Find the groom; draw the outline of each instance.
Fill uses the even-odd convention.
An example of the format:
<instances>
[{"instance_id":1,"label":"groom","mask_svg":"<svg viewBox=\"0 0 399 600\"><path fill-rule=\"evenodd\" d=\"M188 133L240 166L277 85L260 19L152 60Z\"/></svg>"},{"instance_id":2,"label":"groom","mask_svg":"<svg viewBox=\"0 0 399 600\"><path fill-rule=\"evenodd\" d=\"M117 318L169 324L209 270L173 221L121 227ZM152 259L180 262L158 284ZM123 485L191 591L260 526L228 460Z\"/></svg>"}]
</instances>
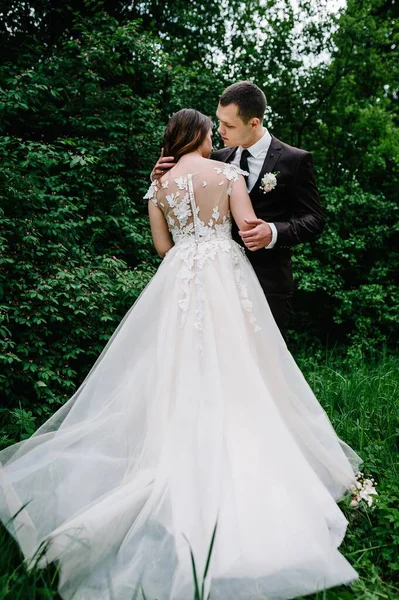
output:
<instances>
[{"instance_id":1,"label":"groom","mask_svg":"<svg viewBox=\"0 0 399 600\"><path fill-rule=\"evenodd\" d=\"M239 232L234 223L233 236L236 241L246 247L246 252L264 291L274 318L282 334L286 338L294 284L291 259L291 248L299 243L313 240L323 230L324 220L314 176L312 158L310 153L283 143L273 136L263 125L266 103L265 95L256 85L248 81L240 81L226 88L220 98L216 115L219 121L218 131L226 147L211 153L211 159L233 164L248 172L247 186L257 219L249 222L254 227L246 232ZM154 171L163 171L174 165L172 157L162 157L156 165Z\"/></svg>"}]
</instances>

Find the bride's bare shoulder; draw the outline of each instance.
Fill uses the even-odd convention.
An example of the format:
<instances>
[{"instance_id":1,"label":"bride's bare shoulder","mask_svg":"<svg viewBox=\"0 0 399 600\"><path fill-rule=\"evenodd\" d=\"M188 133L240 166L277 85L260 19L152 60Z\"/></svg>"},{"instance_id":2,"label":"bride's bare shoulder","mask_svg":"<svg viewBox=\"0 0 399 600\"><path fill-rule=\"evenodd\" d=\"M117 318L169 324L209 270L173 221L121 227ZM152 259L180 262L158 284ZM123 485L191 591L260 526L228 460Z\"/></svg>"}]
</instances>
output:
<instances>
[{"instance_id":1,"label":"bride's bare shoulder","mask_svg":"<svg viewBox=\"0 0 399 600\"><path fill-rule=\"evenodd\" d=\"M224 163L224 162L212 159L208 158L210 159L205 159L209 166L223 169L226 165L228 163Z\"/></svg>"}]
</instances>

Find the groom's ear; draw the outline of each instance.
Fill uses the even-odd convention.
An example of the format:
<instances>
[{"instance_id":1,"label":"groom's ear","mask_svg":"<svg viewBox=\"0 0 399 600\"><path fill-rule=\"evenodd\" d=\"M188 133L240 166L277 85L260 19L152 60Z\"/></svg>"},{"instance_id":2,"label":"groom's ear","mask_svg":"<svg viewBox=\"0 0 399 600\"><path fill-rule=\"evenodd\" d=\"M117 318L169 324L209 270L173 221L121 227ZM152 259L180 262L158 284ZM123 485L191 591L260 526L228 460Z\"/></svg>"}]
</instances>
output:
<instances>
[{"instance_id":1,"label":"groom's ear","mask_svg":"<svg viewBox=\"0 0 399 600\"><path fill-rule=\"evenodd\" d=\"M251 128L258 128L260 124L261 123L259 118L255 117L253 118L251 118L249 122L251 126Z\"/></svg>"}]
</instances>

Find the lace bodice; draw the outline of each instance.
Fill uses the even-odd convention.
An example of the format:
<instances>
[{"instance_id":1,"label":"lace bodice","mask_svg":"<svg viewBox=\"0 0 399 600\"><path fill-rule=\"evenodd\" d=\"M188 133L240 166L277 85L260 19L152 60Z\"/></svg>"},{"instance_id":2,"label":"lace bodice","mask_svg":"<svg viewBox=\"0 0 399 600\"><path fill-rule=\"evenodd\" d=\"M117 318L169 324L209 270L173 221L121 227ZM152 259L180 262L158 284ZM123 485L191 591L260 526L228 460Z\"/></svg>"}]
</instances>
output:
<instances>
[{"instance_id":1,"label":"lace bodice","mask_svg":"<svg viewBox=\"0 0 399 600\"><path fill-rule=\"evenodd\" d=\"M154 180L144 198L150 200L162 210L175 243L192 240L198 242L210 241L214 239L225 239L231 237L231 218L229 206L229 198L234 182L238 180L239 175L246 173L235 166L216 161L203 159L195 160L183 157L179 162L177 166L167 173L159 180Z\"/></svg>"},{"instance_id":2,"label":"lace bodice","mask_svg":"<svg viewBox=\"0 0 399 600\"><path fill-rule=\"evenodd\" d=\"M203 286L204 266L210 263L220 254L230 254L234 277L242 306L255 330L260 330L252 311L252 303L248 296L247 286L240 265L245 255L242 247L234 242L231 235L230 197L234 183L246 172L232 165L187 155L182 157L176 166L167 173L159 180L154 180L145 196L149 200L163 212L175 245L166 255L171 254L169 262L178 260L180 265L177 277L181 294L179 301L183 326L193 300L195 308L194 326L199 332L199 341L198 346L202 349L205 315L205 298Z\"/></svg>"}]
</instances>

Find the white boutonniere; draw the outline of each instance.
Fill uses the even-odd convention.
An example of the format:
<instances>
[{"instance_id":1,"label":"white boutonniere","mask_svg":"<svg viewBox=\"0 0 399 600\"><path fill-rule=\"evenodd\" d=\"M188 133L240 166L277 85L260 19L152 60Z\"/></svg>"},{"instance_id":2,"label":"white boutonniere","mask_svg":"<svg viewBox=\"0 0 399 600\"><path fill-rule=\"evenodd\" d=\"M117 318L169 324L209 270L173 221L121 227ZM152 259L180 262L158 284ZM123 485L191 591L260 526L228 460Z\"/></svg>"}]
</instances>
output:
<instances>
[{"instance_id":1,"label":"white boutonniere","mask_svg":"<svg viewBox=\"0 0 399 600\"><path fill-rule=\"evenodd\" d=\"M260 189L265 193L267 193L273 190L277 185L277 176L279 175L279 171L274 173L266 173L262 179Z\"/></svg>"}]
</instances>

